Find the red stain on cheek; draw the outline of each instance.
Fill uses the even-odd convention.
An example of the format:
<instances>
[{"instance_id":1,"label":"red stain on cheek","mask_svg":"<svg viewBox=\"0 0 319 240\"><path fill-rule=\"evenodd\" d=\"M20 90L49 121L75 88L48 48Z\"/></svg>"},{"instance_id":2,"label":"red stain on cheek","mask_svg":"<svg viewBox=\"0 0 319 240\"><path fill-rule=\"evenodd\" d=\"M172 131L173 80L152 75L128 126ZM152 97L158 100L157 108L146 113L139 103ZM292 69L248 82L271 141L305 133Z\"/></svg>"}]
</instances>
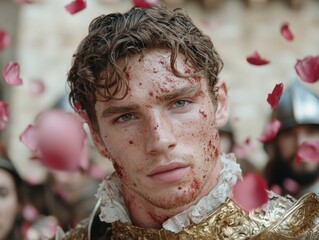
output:
<instances>
[{"instance_id":1,"label":"red stain on cheek","mask_svg":"<svg viewBox=\"0 0 319 240\"><path fill-rule=\"evenodd\" d=\"M200 115L201 113L202 118L205 118L203 119L207 118L207 113L206 115L205 111L199 110Z\"/></svg>"},{"instance_id":2,"label":"red stain on cheek","mask_svg":"<svg viewBox=\"0 0 319 240\"><path fill-rule=\"evenodd\" d=\"M135 143L131 140L129 140L129 144L133 144Z\"/></svg>"},{"instance_id":3,"label":"red stain on cheek","mask_svg":"<svg viewBox=\"0 0 319 240\"><path fill-rule=\"evenodd\" d=\"M149 96L153 96L154 94L151 90L149 93Z\"/></svg>"},{"instance_id":4,"label":"red stain on cheek","mask_svg":"<svg viewBox=\"0 0 319 240\"><path fill-rule=\"evenodd\" d=\"M181 190L183 188L180 186L179 185L178 190Z\"/></svg>"},{"instance_id":5,"label":"red stain on cheek","mask_svg":"<svg viewBox=\"0 0 319 240\"><path fill-rule=\"evenodd\" d=\"M119 163L113 162L113 166L116 172L119 177L119 178L123 178L123 167L118 164Z\"/></svg>"},{"instance_id":6,"label":"red stain on cheek","mask_svg":"<svg viewBox=\"0 0 319 240\"><path fill-rule=\"evenodd\" d=\"M163 65L165 64L164 60L160 59L162 60L159 60L159 63Z\"/></svg>"},{"instance_id":7,"label":"red stain on cheek","mask_svg":"<svg viewBox=\"0 0 319 240\"><path fill-rule=\"evenodd\" d=\"M193 183L192 181L190 188L191 186L191 190L192 189L198 190L200 187L200 181L196 179L194 179Z\"/></svg>"}]
</instances>

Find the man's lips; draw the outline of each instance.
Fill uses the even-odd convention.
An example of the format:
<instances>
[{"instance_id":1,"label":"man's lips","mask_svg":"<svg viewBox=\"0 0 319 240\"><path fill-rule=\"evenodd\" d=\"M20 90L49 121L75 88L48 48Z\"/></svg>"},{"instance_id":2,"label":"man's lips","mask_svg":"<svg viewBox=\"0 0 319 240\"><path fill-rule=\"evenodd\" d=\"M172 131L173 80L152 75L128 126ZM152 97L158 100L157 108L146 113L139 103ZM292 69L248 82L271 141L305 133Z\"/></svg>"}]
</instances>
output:
<instances>
[{"instance_id":1,"label":"man's lips","mask_svg":"<svg viewBox=\"0 0 319 240\"><path fill-rule=\"evenodd\" d=\"M158 166L153 169L147 176L157 181L164 182L170 182L179 180L184 174L188 171L189 165L183 163L179 163L175 162L176 163L172 163L165 165Z\"/></svg>"}]
</instances>

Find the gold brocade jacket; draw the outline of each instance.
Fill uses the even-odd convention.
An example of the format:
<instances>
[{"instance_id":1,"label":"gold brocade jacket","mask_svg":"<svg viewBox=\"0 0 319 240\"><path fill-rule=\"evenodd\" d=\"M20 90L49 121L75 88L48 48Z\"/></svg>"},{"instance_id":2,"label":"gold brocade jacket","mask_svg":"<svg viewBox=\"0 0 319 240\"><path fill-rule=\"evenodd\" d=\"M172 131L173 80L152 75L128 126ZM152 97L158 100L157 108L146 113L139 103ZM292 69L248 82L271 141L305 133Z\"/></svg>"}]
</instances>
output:
<instances>
[{"instance_id":1,"label":"gold brocade jacket","mask_svg":"<svg viewBox=\"0 0 319 240\"><path fill-rule=\"evenodd\" d=\"M89 220L81 222L76 228L71 230L64 235L63 233L57 234L56 240L137 240L197 240L201 239L210 240L242 240L246 239L259 240L298 240L319 240L319 200L317 195L313 193L309 193L297 201L293 198L289 196L284 197L276 196L271 197L266 205L262 208L248 214L241 210L239 206L230 198L215 211L204 221L198 224L192 224L184 228L181 232L176 233L163 229L158 230L156 229L142 228L118 222L119 221L109 224L99 221L97 214Z\"/></svg>"}]
</instances>

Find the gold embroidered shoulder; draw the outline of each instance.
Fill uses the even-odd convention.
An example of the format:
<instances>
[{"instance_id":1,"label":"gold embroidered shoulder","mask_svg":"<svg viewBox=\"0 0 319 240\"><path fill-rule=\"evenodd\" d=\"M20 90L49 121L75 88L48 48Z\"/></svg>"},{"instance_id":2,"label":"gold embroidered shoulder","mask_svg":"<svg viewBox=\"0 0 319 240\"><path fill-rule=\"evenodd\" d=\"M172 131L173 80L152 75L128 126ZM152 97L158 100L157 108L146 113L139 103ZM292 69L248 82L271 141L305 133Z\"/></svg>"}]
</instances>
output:
<instances>
[{"instance_id":1,"label":"gold embroidered shoulder","mask_svg":"<svg viewBox=\"0 0 319 240\"><path fill-rule=\"evenodd\" d=\"M94 222L90 229L91 237L88 237L88 224L84 222L74 229L68 232L64 237L56 238L58 240L62 239L67 240L130 240L197 240L201 239L210 240L243 240L247 239L258 240L274 239L275 240L315 240L319 239L319 200L317 195L313 193L309 193L297 201L291 197L271 196L268 203L262 208L256 211L247 214L241 210L239 206L235 204L233 200L229 199L215 211L204 221L198 224L192 224L186 227L180 233L174 233L164 229L147 229L134 226L117 221L111 224L98 227L93 225L100 223Z\"/></svg>"}]
</instances>

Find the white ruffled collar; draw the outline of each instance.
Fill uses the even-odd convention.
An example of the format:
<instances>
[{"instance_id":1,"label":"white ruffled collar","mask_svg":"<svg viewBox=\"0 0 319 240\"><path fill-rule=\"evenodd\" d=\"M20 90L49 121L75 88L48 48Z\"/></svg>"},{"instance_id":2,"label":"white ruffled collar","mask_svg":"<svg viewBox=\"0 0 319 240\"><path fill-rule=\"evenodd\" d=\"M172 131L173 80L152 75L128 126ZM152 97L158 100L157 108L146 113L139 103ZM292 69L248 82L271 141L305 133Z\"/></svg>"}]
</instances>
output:
<instances>
[{"instance_id":1,"label":"white ruffled collar","mask_svg":"<svg viewBox=\"0 0 319 240\"><path fill-rule=\"evenodd\" d=\"M225 202L227 198L232 196L232 186L236 183L238 178L241 178L241 170L239 164L236 162L234 154L222 154L221 161L223 166L218 183L207 196L203 197L197 204L170 218L162 224L163 228L178 233L185 227L193 223L199 223L205 219L223 203ZM109 223L118 221L131 224L131 222L128 211L124 203L124 200L121 192L120 183L116 174L113 174L109 177L102 181L97 192L96 197L101 199L101 207L100 220Z\"/></svg>"}]
</instances>

